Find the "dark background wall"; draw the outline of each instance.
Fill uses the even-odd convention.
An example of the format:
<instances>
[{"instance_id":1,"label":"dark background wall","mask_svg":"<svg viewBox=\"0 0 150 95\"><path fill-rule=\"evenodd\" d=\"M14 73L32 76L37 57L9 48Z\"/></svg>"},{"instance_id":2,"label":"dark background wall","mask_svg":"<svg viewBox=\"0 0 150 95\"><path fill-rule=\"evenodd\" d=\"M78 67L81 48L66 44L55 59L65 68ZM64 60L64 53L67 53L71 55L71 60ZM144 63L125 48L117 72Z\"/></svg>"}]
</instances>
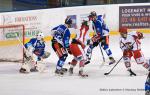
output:
<instances>
[{"instance_id":1,"label":"dark background wall","mask_svg":"<svg viewBox=\"0 0 150 95\"><path fill-rule=\"evenodd\" d=\"M75 6L93 5L111 4L115 4L128 3L143 3L150 2L150 0L0 0L0 12L16 11L29 10L39 9L52 8L62 7Z\"/></svg>"}]
</instances>

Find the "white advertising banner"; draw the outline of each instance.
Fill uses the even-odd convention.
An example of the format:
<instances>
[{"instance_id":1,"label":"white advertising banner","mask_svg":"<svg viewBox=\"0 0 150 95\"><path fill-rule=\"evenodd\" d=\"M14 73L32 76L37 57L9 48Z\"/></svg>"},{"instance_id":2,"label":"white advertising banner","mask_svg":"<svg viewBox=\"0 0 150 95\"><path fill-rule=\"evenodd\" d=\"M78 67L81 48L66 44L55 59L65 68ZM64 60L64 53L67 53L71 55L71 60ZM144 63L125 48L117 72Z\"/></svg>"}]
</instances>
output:
<instances>
[{"instance_id":1,"label":"white advertising banner","mask_svg":"<svg viewBox=\"0 0 150 95\"><path fill-rule=\"evenodd\" d=\"M98 15L105 15L105 19L104 17L105 22L110 30L111 31L118 31L119 25L119 6L127 6L127 4L124 4L120 5L101 5L87 6L69 7L65 8L61 8L47 9L39 10L25 11L13 12L1 13L0 16L0 25L19 25L21 24L25 25L25 36L28 38L35 36L39 31L43 31L46 36L49 36L50 34L50 30L54 27L60 24L63 24L65 19L67 16L71 16L73 20L73 24L72 28L79 29L80 29L81 21L82 23L83 19L87 20L88 19L87 17L91 11L96 11ZM0 38L1 40L5 37L4 36L1 31L0 34ZM147 4L135 4L138 5L149 5ZM134 4L130 4L130 6L135 6Z\"/></svg>"}]
</instances>

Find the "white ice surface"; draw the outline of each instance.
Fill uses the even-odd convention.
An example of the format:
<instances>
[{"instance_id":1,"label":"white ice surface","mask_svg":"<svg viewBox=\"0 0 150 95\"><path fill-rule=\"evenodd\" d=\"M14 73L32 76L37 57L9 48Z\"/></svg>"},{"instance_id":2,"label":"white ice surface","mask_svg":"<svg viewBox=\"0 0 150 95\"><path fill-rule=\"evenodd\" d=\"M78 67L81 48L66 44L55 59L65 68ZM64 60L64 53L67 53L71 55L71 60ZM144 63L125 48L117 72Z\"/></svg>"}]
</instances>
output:
<instances>
[{"instance_id":1,"label":"white ice surface","mask_svg":"<svg viewBox=\"0 0 150 95\"><path fill-rule=\"evenodd\" d=\"M144 85L147 75L145 74L149 73L141 66L136 64L134 60L132 60L132 68L135 73L137 73L137 77L130 77L124 65L123 61L120 62L110 75L106 76L103 74L107 72L113 67L111 66L104 65L104 66L100 68L101 62L102 64L102 59L100 51L98 47L93 50L93 54L92 58L91 63L85 67L85 72L90 75L89 76L88 78L82 78L78 76L78 66L76 66L74 75L70 76L67 74L62 77L54 75L55 67L56 63L58 59L56 55L53 51L53 50L49 48L50 43L48 43L48 46L47 50L51 51L51 56L46 60L45 61L47 64L47 69L44 73L40 73L36 72L37 73L24 74L20 74L18 71L21 65L21 63L8 63L1 62L0 65L0 95L144 95ZM117 62L121 57L121 51L119 47L119 37L117 36L111 36L110 39L110 47ZM150 50L149 51L150 45L149 47L150 36L146 35L145 39L143 39L142 44L142 50L144 54L147 59L149 58ZM65 66L66 67L68 68L67 62L71 60L72 56L68 56ZM102 91L102 89L104 90L106 91ZM105 57L107 58L106 54Z\"/></svg>"}]
</instances>

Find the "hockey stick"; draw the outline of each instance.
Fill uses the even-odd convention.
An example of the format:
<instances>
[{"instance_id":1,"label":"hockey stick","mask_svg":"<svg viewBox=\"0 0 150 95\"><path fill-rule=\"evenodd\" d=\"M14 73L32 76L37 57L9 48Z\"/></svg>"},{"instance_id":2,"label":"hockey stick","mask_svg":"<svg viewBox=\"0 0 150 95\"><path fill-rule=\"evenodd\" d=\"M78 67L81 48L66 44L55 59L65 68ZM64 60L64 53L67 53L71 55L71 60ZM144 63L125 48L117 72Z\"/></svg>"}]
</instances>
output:
<instances>
[{"instance_id":1,"label":"hockey stick","mask_svg":"<svg viewBox=\"0 0 150 95\"><path fill-rule=\"evenodd\" d=\"M103 59L103 61L100 66L101 69L103 67L105 63L105 59L102 48L101 49L101 44L100 42L99 46Z\"/></svg>"},{"instance_id":2,"label":"hockey stick","mask_svg":"<svg viewBox=\"0 0 150 95\"><path fill-rule=\"evenodd\" d=\"M17 39L18 40L25 51L26 52L27 51L28 52L23 43L23 41L22 43L18 36L16 32L15 35ZM24 53L24 52L23 51L23 53Z\"/></svg>"},{"instance_id":3,"label":"hockey stick","mask_svg":"<svg viewBox=\"0 0 150 95\"><path fill-rule=\"evenodd\" d=\"M29 54L29 52L26 48L23 43L19 38L17 34L17 32L15 35L18 40L26 53L27 51ZM33 57L33 55L29 55L32 57ZM23 53L24 53L24 52L23 51Z\"/></svg>"},{"instance_id":4,"label":"hockey stick","mask_svg":"<svg viewBox=\"0 0 150 95\"><path fill-rule=\"evenodd\" d=\"M108 73L104 73L104 75L107 75L111 73L112 71L117 65L121 60L123 57L123 55L114 66Z\"/></svg>"},{"instance_id":5,"label":"hockey stick","mask_svg":"<svg viewBox=\"0 0 150 95\"><path fill-rule=\"evenodd\" d=\"M103 63L105 63L105 59L101 46L101 42L99 45L100 49L103 59Z\"/></svg>"},{"instance_id":6,"label":"hockey stick","mask_svg":"<svg viewBox=\"0 0 150 95\"><path fill-rule=\"evenodd\" d=\"M104 75L106 75L110 74L115 67L116 67L123 57L123 55L114 66L108 73L104 73ZM131 45L132 47L136 41ZM123 48L125 46L124 44Z\"/></svg>"}]
</instances>

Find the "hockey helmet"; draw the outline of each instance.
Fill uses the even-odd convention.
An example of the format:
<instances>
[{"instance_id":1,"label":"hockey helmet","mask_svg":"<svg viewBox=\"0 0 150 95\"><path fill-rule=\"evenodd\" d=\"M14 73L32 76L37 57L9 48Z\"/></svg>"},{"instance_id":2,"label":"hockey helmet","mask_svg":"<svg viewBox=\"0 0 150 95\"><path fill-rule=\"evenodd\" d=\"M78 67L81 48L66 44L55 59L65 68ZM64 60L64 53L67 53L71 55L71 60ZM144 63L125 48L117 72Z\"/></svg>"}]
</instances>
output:
<instances>
[{"instance_id":1,"label":"hockey helmet","mask_svg":"<svg viewBox=\"0 0 150 95\"><path fill-rule=\"evenodd\" d=\"M121 27L120 29L119 27L119 32L122 37L125 38L127 37L127 28L125 27Z\"/></svg>"},{"instance_id":2,"label":"hockey helmet","mask_svg":"<svg viewBox=\"0 0 150 95\"><path fill-rule=\"evenodd\" d=\"M65 20L65 24L71 25L72 23L72 19L69 17L68 16Z\"/></svg>"},{"instance_id":3,"label":"hockey helmet","mask_svg":"<svg viewBox=\"0 0 150 95\"><path fill-rule=\"evenodd\" d=\"M97 16L96 12L94 11L90 12L90 15L88 17L90 22L91 20L94 21L95 21Z\"/></svg>"},{"instance_id":4,"label":"hockey helmet","mask_svg":"<svg viewBox=\"0 0 150 95\"><path fill-rule=\"evenodd\" d=\"M95 13L97 12L93 11L92 12L91 11L89 16L93 17L98 15Z\"/></svg>"},{"instance_id":5,"label":"hockey helmet","mask_svg":"<svg viewBox=\"0 0 150 95\"><path fill-rule=\"evenodd\" d=\"M120 27L119 30L120 34L121 33L127 34L127 28L125 27Z\"/></svg>"},{"instance_id":6,"label":"hockey helmet","mask_svg":"<svg viewBox=\"0 0 150 95\"><path fill-rule=\"evenodd\" d=\"M39 32L36 37L39 41L40 40L44 38L44 36L43 32Z\"/></svg>"}]
</instances>

